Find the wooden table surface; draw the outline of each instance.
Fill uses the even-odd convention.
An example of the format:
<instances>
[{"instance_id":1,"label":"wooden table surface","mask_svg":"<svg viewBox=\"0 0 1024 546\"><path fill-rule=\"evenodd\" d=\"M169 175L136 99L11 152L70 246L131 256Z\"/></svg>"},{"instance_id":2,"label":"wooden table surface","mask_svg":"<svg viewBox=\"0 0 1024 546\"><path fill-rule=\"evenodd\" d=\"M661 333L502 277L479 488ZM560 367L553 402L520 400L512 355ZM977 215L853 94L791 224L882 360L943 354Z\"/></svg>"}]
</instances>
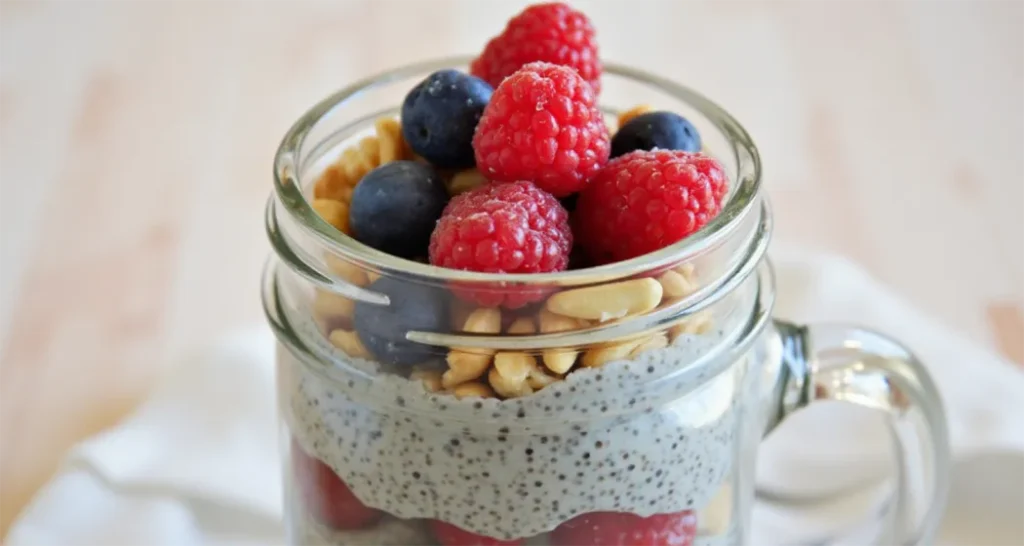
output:
<instances>
[{"instance_id":1,"label":"wooden table surface","mask_svg":"<svg viewBox=\"0 0 1024 546\"><path fill-rule=\"evenodd\" d=\"M168 356L235 326L261 321L257 279L267 248L261 223L273 152L287 126L309 105L356 77L413 60L474 51L524 3L487 1L269 2L217 1L110 2L0 3L0 355L0 534L73 443L110 425L132 408L168 367ZM761 147L777 220L777 239L848 254L924 310L1020 363L1024 356L1024 4L1017 1L808 1L695 3L670 1L579 3L599 27L604 58L625 61L674 77L713 97L744 122Z\"/></svg>"}]
</instances>

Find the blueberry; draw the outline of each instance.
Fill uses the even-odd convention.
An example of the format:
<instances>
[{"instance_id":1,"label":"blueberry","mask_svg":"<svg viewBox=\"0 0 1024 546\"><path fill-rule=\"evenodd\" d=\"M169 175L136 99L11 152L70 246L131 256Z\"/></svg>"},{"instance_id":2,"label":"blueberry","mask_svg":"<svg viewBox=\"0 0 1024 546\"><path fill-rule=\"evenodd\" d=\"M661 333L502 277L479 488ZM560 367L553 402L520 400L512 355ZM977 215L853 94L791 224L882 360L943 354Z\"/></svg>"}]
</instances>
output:
<instances>
[{"instance_id":1,"label":"blueberry","mask_svg":"<svg viewBox=\"0 0 1024 546\"><path fill-rule=\"evenodd\" d=\"M439 174L429 166L410 161L392 161L371 171L362 179L353 192L350 209L350 224L353 235L357 240L374 248L393 255L409 259L427 255L430 236L448 201L448 195Z\"/></svg>"},{"instance_id":2,"label":"blueberry","mask_svg":"<svg viewBox=\"0 0 1024 546\"><path fill-rule=\"evenodd\" d=\"M438 348L408 341L405 337L408 331L448 332L449 316L447 305L447 293L437 288L390 277L382 277L366 288L371 291L387 295L390 301L388 306L362 302L356 302L353 321L355 329L361 342L381 363L392 365L410 365L420 363L439 353Z\"/></svg>"},{"instance_id":3,"label":"blueberry","mask_svg":"<svg viewBox=\"0 0 1024 546\"><path fill-rule=\"evenodd\" d=\"M617 157L636 150L650 150L655 148L696 152L701 150L701 140L697 130L690 122L681 116L672 112L656 111L639 115L628 122L615 133L611 145L611 157Z\"/></svg>"},{"instance_id":4,"label":"blueberry","mask_svg":"<svg viewBox=\"0 0 1024 546\"><path fill-rule=\"evenodd\" d=\"M476 126L493 92L492 86L479 78L449 69L433 73L411 90L402 104L401 119L404 139L414 151L439 168L460 168L471 167L475 164L472 140Z\"/></svg>"}]
</instances>

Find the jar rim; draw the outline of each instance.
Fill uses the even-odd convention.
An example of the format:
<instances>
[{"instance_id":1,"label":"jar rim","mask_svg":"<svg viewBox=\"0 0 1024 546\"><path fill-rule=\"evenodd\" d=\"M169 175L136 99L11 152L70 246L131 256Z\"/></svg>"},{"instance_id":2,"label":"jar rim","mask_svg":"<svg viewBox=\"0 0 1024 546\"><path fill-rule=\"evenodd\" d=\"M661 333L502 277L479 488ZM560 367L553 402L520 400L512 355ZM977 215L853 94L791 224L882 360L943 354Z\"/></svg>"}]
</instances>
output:
<instances>
[{"instance_id":1,"label":"jar rim","mask_svg":"<svg viewBox=\"0 0 1024 546\"><path fill-rule=\"evenodd\" d=\"M440 282L458 281L569 285L587 284L631 275L637 272L690 260L717 246L729 237L742 223L747 214L756 209L760 190L762 169L759 153L749 134L733 116L708 98L684 85L649 72L617 63L605 63L603 72L639 82L665 92L686 103L712 123L726 138L736 164L735 188L719 214L698 231L680 241L654 252L606 265L550 273L492 273L450 269L400 258L372 248L337 230L321 219L303 193L299 177L301 151L307 135L329 113L363 91L420 73L469 64L470 56L456 56L403 65L357 81L322 100L303 114L287 131L275 155L274 168L274 187L279 202L295 221L333 252L379 270L397 271Z\"/></svg>"}]
</instances>

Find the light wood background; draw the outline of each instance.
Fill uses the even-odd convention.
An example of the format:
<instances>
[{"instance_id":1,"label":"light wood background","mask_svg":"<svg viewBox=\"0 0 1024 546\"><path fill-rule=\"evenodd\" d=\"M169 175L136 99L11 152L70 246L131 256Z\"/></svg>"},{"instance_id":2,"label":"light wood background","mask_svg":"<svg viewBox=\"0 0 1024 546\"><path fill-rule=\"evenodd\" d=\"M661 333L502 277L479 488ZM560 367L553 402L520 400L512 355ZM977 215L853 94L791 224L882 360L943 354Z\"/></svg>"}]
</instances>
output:
<instances>
[{"instance_id":1,"label":"light wood background","mask_svg":"<svg viewBox=\"0 0 1024 546\"><path fill-rule=\"evenodd\" d=\"M412 60L476 51L524 2L422 0L330 3L251 1L109 1L101 2L0 2L0 389L0 534L73 443L111 424L135 405L167 367L167 355L233 327L261 320L257 280L267 246L261 223L273 152L286 127L309 105L356 77ZM928 312L1021 363L1024 359L1024 4L1018 1L932 1L804 0L706 3L634 0L581 3L599 29L604 57L660 71L707 93L742 120L761 146L777 219L777 238L847 254Z\"/></svg>"}]
</instances>

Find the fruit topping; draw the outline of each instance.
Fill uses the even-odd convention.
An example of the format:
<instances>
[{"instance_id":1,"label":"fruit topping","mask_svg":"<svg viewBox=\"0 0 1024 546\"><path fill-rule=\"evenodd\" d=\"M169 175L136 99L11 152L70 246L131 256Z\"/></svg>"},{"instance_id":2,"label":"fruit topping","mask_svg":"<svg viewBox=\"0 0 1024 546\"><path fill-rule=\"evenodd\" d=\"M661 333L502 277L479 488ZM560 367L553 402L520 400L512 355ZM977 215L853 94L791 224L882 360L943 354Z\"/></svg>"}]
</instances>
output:
<instances>
[{"instance_id":1,"label":"fruit topping","mask_svg":"<svg viewBox=\"0 0 1024 546\"><path fill-rule=\"evenodd\" d=\"M392 277L382 277L368 286L367 290L388 296L390 305L379 305L372 303L356 302L353 323L362 345L379 361L387 364L410 365L425 361L438 352L436 348L405 340L408 331L449 332L449 318L447 304L448 296L439 289Z\"/></svg>"},{"instance_id":2,"label":"fruit topping","mask_svg":"<svg viewBox=\"0 0 1024 546\"><path fill-rule=\"evenodd\" d=\"M363 528L375 522L382 516L382 512L366 506L359 500L329 466L306 453L294 440L291 449L294 483L303 505L310 514L322 523L337 529L349 530Z\"/></svg>"},{"instance_id":3,"label":"fruit topping","mask_svg":"<svg viewBox=\"0 0 1024 546\"><path fill-rule=\"evenodd\" d=\"M352 234L357 240L374 248L402 258L413 259L426 255L431 231L448 201L448 196L440 175L430 166L411 161L395 161L376 168L368 173L355 188L350 208L349 219Z\"/></svg>"},{"instance_id":4,"label":"fruit topping","mask_svg":"<svg viewBox=\"0 0 1024 546\"><path fill-rule=\"evenodd\" d=\"M564 523L552 532L551 545L557 546L692 546L697 530L697 518L691 510L675 513L654 515L647 518L628 513L612 512L596 512L579 516Z\"/></svg>"},{"instance_id":5,"label":"fruit topping","mask_svg":"<svg viewBox=\"0 0 1024 546\"><path fill-rule=\"evenodd\" d=\"M472 533L464 530L456 526L437 520L432 520L431 525L434 535L438 542L443 546L516 546L520 544L521 540L504 541Z\"/></svg>"},{"instance_id":6,"label":"fruit topping","mask_svg":"<svg viewBox=\"0 0 1024 546\"><path fill-rule=\"evenodd\" d=\"M574 216L574 232L579 243L593 262L601 264L624 260L652 252L677 242L697 231L719 212L728 184L724 169L718 161L706 155L682 151L657 150L632 152L613 160L596 175L590 185L581 193Z\"/></svg>"},{"instance_id":7,"label":"fruit topping","mask_svg":"<svg viewBox=\"0 0 1024 546\"><path fill-rule=\"evenodd\" d=\"M496 87L507 77L527 63L541 61L568 66L578 72L591 86L596 94L600 89L601 66L594 28L586 15L563 3L545 3L531 6L510 20L502 33L489 41L481 55L471 63L471 73L485 80Z\"/></svg>"},{"instance_id":8,"label":"fruit topping","mask_svg":"<svg viewBox=\"0 0 1024 546\"><path fill-rule=\"evenodd\" d=\"M631 119L619 128L611 141L611 157L617 157L632 151L659 149L697 152L701 150L701 140L697 130L690 122L678 114L662 111L656 111L641 114Z\"/></svg>"},{"instance_id":9,"label":"fruit topping","mask_svg":"<svg viewBox=\"0 0 1024 546\"><path fill-rule=\"evenodd\" d=\"M591 178L608 160L610 147L608 131L590 85L572 69L548 63L537 62L526 65L504 80L496 89L477 127L473 142L477 167L489 180L505 182L528 180L557 197L563 197L583 189Z\"/></svg>"},{"instance_id":10,"label":"fruit topping","mask_svg":"<svg viewBox=\"0 0 1024 546\"><path fill-rule=\"evenodd\" d=\"M475 128L492 94L492 86L479 78L449 69L433 73L413 88L404 99L401 112L403 138L415 152L438 168L466 168L475 165L472 141Z\"/></svg>"},{"instance_id":11,"label":"fruit topping","mask_svg":"<svg viewBox=\"0 0 1024 546\"><path fill-rule=\"evenodd\" d=\"M447 268L498 273L536 273L560 271L567 267L572 238L567 213L557 199L528 182L484 185L453 198L446 208L431 238L429 256L432 264ZM512 286L506 290L497 287L493 290L470 291L468 297L483 305L517 307L537 298L536 293L517 291Z\"/></svg>"},{"instance_id":12,"label":"fruit topping","mask_svg":"<svg viewBox=\"0 0 1024 546\"><path fill-rule=\"evenodd\" d=\"M351 199L353 189L369 171L379 166L396 160L407 159L411 157L407 146L403 139L399 121L389 117L381 117L374 123L375 135L364 138L354 145L347 148L337 160L327 167L314 184L314 198L319 199L328 199L348 203Z\"/></svg>"}]
</instances>

